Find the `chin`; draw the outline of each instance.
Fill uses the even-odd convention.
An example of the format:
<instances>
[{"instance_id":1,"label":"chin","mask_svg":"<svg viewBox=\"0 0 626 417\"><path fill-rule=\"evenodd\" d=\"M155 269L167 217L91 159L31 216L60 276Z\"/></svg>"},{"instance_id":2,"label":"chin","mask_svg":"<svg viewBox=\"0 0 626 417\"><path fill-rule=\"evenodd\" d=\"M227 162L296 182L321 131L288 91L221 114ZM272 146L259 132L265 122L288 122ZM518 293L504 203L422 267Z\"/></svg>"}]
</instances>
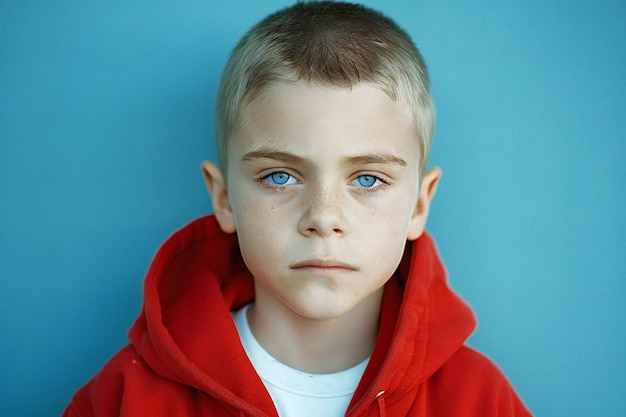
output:
<instances>
[{"instance_id":1,"label":"chin","mask_svg":"<svg viewBox=\"0 0 626 417\"><path fill-rule=\"evenodd\" d=\"M323 301L316 302L308 299L306 303L301 303L288 307L294 312L306 319L315 320L330 320L344 317L354 310L357 304L336 302L338 301L333 302L331 298L326 297Z\"/></svg>"}]
</instances>

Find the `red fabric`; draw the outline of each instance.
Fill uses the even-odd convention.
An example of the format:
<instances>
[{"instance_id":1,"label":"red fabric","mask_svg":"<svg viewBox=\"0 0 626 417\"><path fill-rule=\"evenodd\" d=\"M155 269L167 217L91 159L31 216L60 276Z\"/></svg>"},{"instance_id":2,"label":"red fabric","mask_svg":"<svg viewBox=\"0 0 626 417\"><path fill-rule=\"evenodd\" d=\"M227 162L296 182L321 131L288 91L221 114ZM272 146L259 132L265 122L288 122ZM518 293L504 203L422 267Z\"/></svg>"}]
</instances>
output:
<instances>
[{"instance_id":1,"label":"red fabric","mask_svg":"<svg viewBox=\"0 0 626 417\"><path fill-rule=\"evenodd\" d=\"M241 346L230 312L251 301L254 295L252 279L239 254L236 236L223 234L213 216L207 216L193 222L173 235L158 251L146 277L144 306L141 314L129 332L130 344L115 355L96 376L75 394L64 415L85 417L136 416L166 417L175 416L277 416L273 403ZM475 326L473 315L468 306L447 286L445 273L430 235L425 235L409 246L398 271L385 287L378 340L372 356L347 412L346 416L481 416L530 416L503 374L485 357L463 345Z\"/></svg>"}]
</instances>

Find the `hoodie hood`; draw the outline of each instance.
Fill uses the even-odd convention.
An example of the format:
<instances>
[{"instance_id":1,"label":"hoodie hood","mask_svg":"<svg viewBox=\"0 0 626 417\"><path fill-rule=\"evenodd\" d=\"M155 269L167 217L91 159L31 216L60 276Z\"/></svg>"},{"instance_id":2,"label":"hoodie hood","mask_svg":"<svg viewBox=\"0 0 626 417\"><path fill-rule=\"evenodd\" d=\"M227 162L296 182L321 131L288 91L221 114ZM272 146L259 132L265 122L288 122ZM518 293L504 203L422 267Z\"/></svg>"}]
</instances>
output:
<instances>
[{"instance_id":1,"label":"hoodie hood","mask_svg":"<svg viewBox=\"0 0 626 417\"><path fill-rule=\"evenodd\" d=\"M276 415L272 401L243 350L230 312L252 301L254 296L253 280L240 255L236 236L223 233L214 217L208 216L194 221L170 237L157 252L145 281L143 310L129 333L130 341L149 367L160 376L203 391L239 415L253 416ZM346 415L358 415L374 406L384 415L385 406L407 398L414 399L419 385L434 373L453 355L458 351L476 326L472 311L447 285L446 274L431 237L426 233L414 242L409 242L398 270L385 286L378 340Z\"/></svg>"}]
</instances>

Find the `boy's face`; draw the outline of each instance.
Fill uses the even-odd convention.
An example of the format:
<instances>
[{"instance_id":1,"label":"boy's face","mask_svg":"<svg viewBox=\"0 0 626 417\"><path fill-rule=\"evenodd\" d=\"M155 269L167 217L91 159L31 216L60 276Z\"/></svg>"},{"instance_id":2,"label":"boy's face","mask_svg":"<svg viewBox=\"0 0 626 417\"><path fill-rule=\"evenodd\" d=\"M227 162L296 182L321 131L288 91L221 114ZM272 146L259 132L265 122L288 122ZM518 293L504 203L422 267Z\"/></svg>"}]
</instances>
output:
<instances>
[{"instance_id":1,"label":"boy's face","mask_svg":"<svg viewBox=\"0 0 626 417\"><path fill-rule=\"evenodd\" d=\"M257 294L264 293L269 301L309 318L320 319L339 317L349 312L366 299L377 296L398 265L407 239L416 239L422 232L440 172L437 168L425 174L420 191L418 137L408 109L392 100L373 86L360 85L350 89L335 88L299 82L273 86L254 99L242 112L242 126L230 141L228 149L228 190L217 167L205 162L205 175L212 197L216 215L225 232L237 232L243 258L256 280Z\"/></svg>"}]
</instances>

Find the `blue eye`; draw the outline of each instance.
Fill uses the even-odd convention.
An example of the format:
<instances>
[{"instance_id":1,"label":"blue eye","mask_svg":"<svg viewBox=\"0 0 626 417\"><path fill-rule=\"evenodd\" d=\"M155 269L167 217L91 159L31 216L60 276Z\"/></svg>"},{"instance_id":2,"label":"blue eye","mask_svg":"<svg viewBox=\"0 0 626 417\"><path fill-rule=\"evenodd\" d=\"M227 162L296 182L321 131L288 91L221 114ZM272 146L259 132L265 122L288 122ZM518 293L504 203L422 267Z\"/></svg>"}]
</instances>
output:
<instances>
[{"instance_id":1,"label":"blue eye","mask_svg":"<svg viewBox=\"0 0 626 417\"><path fill-rule=\"evenodd\" d=\"M276 185L289 185L297 183L297 180L292 176L284 172L275 172L270 174L263 178L263 180L271 184Z\"/></svg>"},{"instance_id":2,"label":"blue eye","mask_svg":"<svg viewBox=\"0 0 626 417\"><path fill-rule=\"evenodd\" d=\"M381 181L376 176L370 175L361 175L356 178L356 179L352 181L352 184L358 186L366 188L370 188L374 186L378 181Z\"/></svg>"}]
</instances>

